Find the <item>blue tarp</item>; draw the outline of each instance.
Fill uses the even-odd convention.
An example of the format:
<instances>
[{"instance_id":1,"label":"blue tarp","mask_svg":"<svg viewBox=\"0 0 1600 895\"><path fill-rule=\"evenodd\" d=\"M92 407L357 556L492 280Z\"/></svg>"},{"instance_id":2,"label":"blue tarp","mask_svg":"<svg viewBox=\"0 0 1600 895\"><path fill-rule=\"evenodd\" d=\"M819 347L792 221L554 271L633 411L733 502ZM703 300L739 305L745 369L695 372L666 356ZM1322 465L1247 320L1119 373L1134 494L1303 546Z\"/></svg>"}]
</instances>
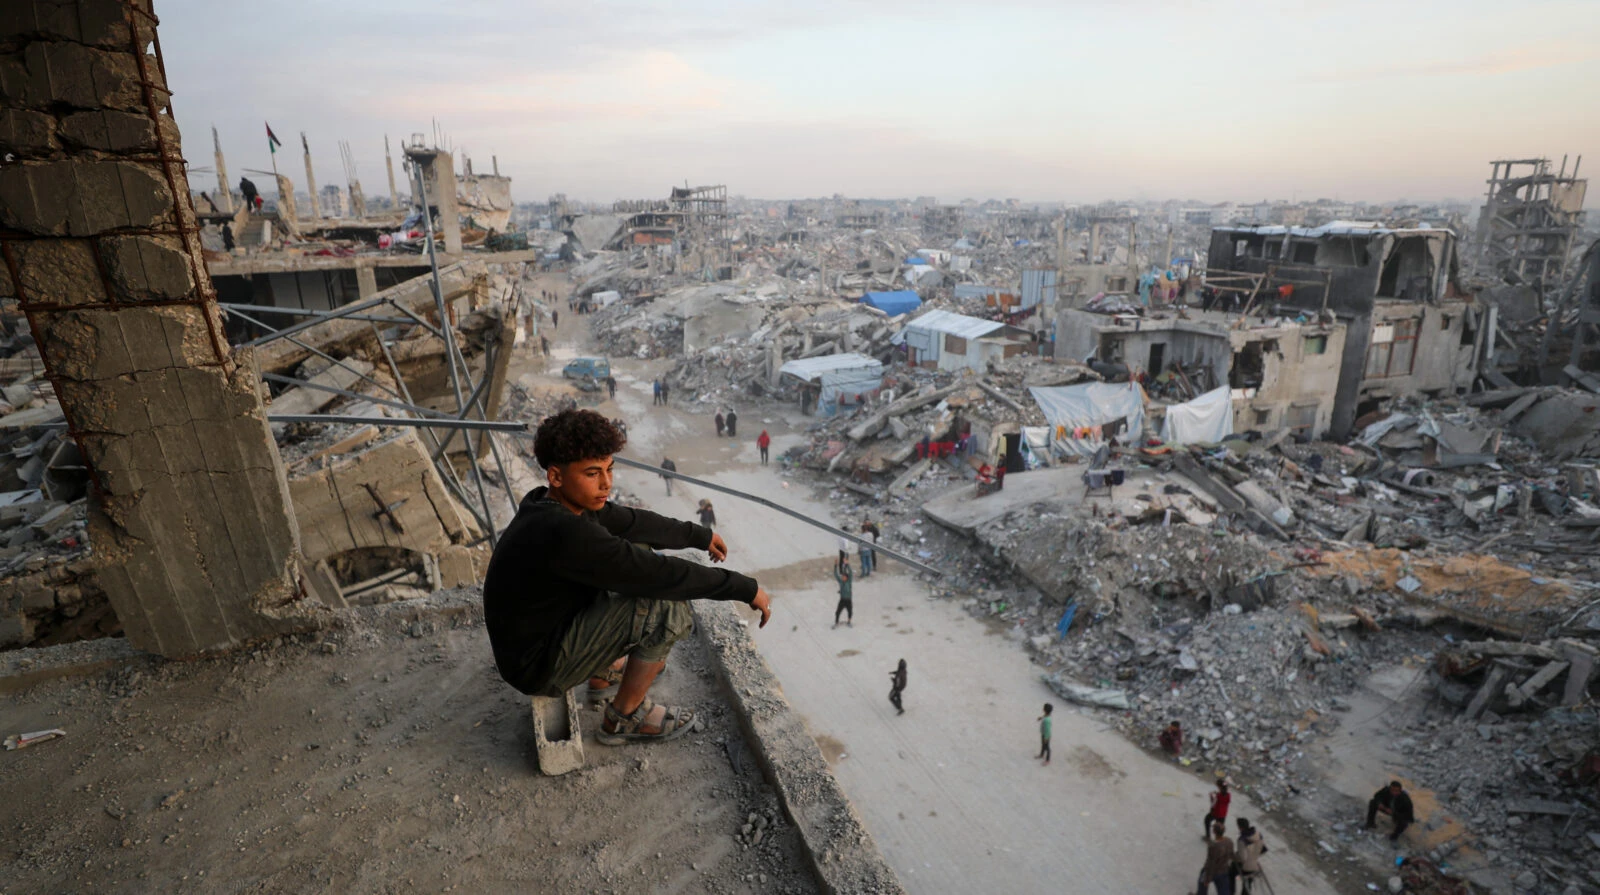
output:
<instances>
[{"instance_id":1,"label":"blue tarp","mask_svg":"<svg viewBox=\"0 0 1600 895\"><path fill-rule=\"evenodd\" d=\"M921 300L916 292L908 290L887 292L868 292L863 295L861 302L883 311L891 316L895 316L916 310L921 304Z\"/></svg>"}]
</instances>

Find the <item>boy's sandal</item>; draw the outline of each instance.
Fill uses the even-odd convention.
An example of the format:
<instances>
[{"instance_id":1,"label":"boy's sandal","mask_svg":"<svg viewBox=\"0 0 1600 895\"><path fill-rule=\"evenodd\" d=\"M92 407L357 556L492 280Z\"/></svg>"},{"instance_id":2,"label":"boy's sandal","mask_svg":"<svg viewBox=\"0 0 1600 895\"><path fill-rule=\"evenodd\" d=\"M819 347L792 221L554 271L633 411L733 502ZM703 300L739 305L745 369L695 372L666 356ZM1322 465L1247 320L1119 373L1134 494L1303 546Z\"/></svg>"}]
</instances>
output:
<instances>
[{"instance_id":1,"label":"boy's sandal","mask_svg":"<svg viewBox=\"0 0 1600 895\"><path fill-rule=\"evenodd\" d=\"M650 699L646 698L631 714L623 715L610 702L605 705L604 720L595 737L601 744L618 745L634 742L658 742L674 739L688 732L696 721L694 712L674 706L666 706L659 730L653 733L642 732L655 705Z\"/></svg>"}]
</instances>

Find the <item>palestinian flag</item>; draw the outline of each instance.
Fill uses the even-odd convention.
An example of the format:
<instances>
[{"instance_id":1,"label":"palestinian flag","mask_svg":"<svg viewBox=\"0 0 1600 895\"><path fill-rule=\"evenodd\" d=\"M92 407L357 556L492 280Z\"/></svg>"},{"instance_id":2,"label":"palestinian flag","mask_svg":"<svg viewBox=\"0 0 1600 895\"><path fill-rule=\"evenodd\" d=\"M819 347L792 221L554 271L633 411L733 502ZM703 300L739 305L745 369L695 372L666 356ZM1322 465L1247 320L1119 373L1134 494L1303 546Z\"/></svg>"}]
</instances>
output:
<instances>
[{"instance_id":1,"label":"palestinian flag","mask_svg":"<svg viewBox=\"0 0 1600 895\"><path fill-rule=\"evenodd\" d=\"M266 131L269 142L269 152L275 154L277 148L282 145L281 141L275 135L270 127L270 124L266 124Z\"/></svg>"}]
</instances>

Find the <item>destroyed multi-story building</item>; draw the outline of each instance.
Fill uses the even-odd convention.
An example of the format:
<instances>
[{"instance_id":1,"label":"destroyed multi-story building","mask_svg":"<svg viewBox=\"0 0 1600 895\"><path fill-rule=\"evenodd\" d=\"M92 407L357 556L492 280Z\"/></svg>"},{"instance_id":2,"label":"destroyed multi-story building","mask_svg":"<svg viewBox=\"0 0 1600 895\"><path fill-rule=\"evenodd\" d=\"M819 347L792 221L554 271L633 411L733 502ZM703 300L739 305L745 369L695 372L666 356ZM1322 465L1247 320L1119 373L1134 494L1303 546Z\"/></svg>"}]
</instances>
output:
<instances>
[{"instance_id":1,"label":"destroyed multi-story building","mask_svg":"<svg viewBox=\"0 0 1600 895\"><path fill-rule=\"evenodd\" d=\"M1587 181L1578 177L1582 157L1578 156L1569 175L1565 157L1557 170L1547 158L1493 160L1485 203L1480 210L1474 241L1473 268L1475 273L1552 290L1564 282L1575 240L1583 225Z\"/></svg>"},{"instance_id":2,"label":"destroyed multi-story building","mask_svg":"<svg viewBox=\"0 0 1600 895\"><path fill-rule=\"evenodd\" d=\"M1369 223L1338 222L1320 227L1222 227L1212 230L1207 279L1214 287L1248 296L1247 313L1338 322L1346 327L1337 385L1325 399L1331 401L1328 434L1335 438L1347 438L1359 416L1384 408L1392 399L1409 395L1437 395L1461 392L1472 387L1494 323L1482 304L1460 287L1458 241L1453 231L1429 228L1397 229Z\"/></svg>"}]
</instances>

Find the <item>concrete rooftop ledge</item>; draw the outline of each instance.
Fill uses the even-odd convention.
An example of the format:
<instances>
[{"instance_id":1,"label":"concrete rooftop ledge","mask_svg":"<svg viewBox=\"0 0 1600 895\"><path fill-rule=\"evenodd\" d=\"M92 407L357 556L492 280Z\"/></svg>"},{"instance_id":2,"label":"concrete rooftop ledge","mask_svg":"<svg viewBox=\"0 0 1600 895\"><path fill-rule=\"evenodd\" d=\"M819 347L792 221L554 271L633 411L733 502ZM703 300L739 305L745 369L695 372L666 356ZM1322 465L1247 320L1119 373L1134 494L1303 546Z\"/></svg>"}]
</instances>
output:
<instances>
[{"instance_id":1,"label":"concrete rooftop ledge","mask_svg":"<svg viewBox=\"0 0 1600 895\"><path fill-rule=\"evenodd\" d=\"M736 609L728 603L702 602L694 604L698 632L718 669L718 676L768 779L778 794L786 814L799 831L803 848L823 892L898 895L905 892L824 760L799 714L788 703L774 674L758 652Z\"/></svg>"}]
</instances>

